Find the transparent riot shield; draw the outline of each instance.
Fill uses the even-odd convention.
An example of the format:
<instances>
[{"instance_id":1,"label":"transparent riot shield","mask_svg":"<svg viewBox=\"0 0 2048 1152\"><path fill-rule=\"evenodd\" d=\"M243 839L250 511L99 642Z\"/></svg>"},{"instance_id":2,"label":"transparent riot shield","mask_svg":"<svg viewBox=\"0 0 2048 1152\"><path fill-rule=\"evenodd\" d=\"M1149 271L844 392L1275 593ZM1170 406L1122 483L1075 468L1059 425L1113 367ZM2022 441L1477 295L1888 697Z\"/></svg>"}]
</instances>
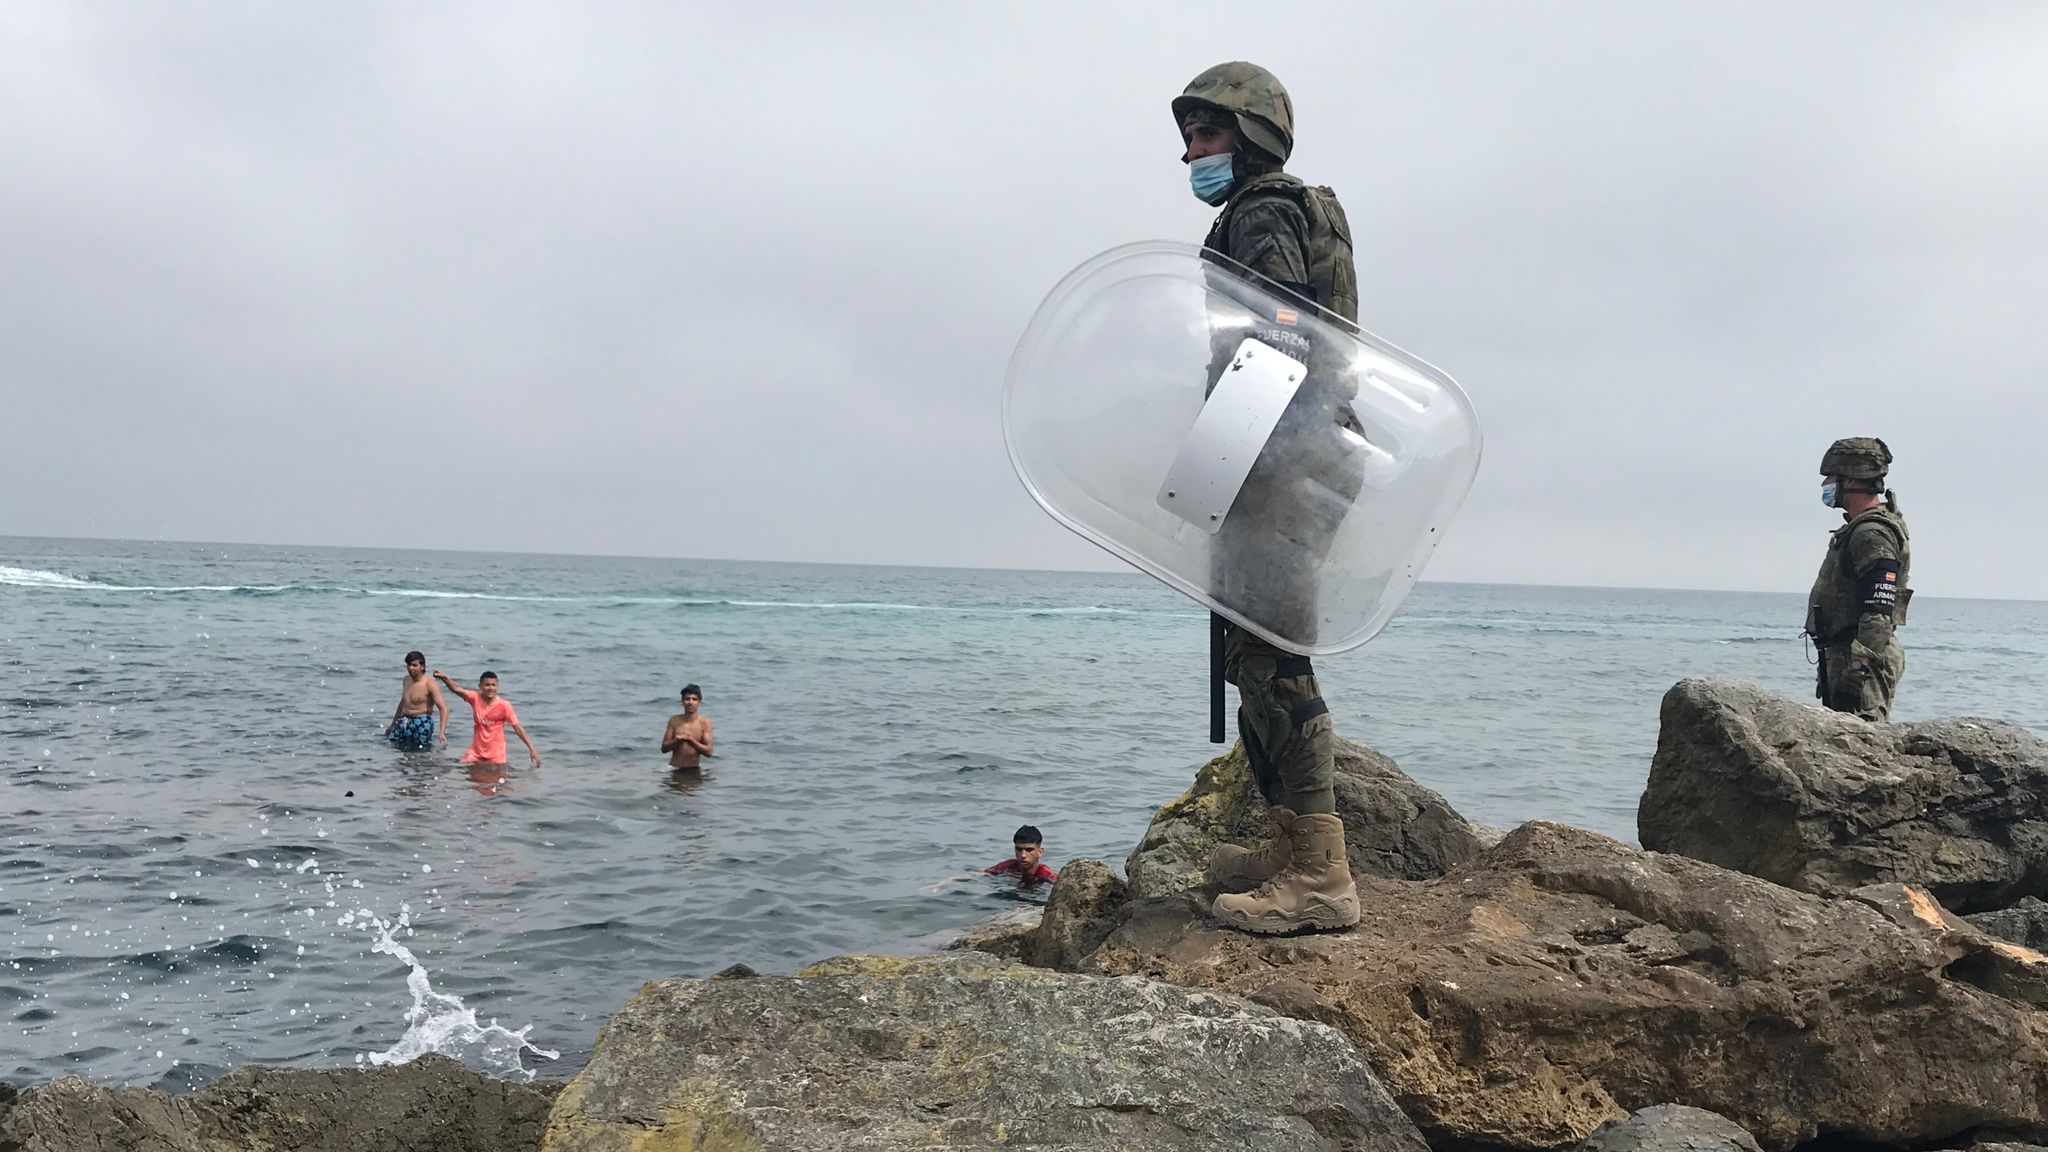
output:
<instances>
[{"instance_id":1,"label":"transparent riot shield","mask_svg":"<svg viewBox=\"0 0 2048 1152\"><path fill-rule=\"evenodd\" d=\"M1449 376L1225 259L1190 244L1150 240L1097 255L1067 276L1041 304L1012 357L1004 390L1004 428L1012 463L1034 500L1067 527L1281 648L1303 654L1335 653L1365 643L1382 629L1411 589L1476 474L1482 438L1470 402Z\"/></svg>"}]
</instances>

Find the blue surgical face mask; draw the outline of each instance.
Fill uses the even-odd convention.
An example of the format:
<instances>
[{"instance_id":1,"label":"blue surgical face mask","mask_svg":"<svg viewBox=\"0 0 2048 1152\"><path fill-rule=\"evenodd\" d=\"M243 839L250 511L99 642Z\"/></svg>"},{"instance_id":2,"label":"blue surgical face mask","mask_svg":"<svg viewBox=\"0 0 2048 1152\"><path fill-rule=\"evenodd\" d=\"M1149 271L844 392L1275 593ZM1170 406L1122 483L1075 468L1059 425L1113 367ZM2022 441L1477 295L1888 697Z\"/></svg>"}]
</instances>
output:
<instances>
[{"instance_id":1,"label":"blue surgical face mask","mask_svg":"<svg viewBox=\"0 0 2048 1152\"><path fill-rule=\"evenodd\" d=\"M1821 485L1821 498L1824 505L1830 508L1837 508L1838 485L1832 481Z\"/></svg>"},{"instance_id":2,"label":"blue surgical face mask","mask_svg":"<svg viewBox=\"0 0 2048 1152\"><path fill-rule=\"evenodd\" d=\"M1193 160L1188 165L1191 188L1197 198L1210 205L1220 205L1227 199L1234 180L1233 154L1223 153Z\"/></svg>"}]
</instances>

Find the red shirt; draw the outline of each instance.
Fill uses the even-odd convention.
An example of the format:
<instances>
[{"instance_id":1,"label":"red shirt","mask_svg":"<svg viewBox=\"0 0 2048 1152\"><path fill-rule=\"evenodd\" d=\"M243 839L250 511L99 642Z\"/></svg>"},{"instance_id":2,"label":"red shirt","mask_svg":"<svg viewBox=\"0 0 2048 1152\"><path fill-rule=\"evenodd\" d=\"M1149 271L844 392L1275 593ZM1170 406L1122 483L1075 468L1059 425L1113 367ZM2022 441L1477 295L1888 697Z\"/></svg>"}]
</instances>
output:
<instances>
[{"instance_id":1,"label":"red shirt","mask_svg":"<svg viewBox=\"0 0 2048 1152\"><path fill-rule=\"evenodd\" d=\"M1028 876L1023 876L1023 864L1013 857L985 869L985 874L999 875L1004 874L1022 875L1025 880L1050 882L1057 880L1057 872L1043 863L1036 865L1035 871Z\"/></svg>"}]
</instances>

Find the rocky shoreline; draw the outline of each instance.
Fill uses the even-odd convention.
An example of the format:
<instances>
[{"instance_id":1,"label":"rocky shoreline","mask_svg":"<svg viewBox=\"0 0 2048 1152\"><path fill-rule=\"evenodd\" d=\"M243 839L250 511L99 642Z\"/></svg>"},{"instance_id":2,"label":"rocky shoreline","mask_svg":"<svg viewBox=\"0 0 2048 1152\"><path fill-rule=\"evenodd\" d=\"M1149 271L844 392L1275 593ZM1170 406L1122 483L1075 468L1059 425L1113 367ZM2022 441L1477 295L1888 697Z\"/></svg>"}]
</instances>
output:
<instances>
[{"instance_id":1,"label":"rocky shoreline","mask_svg":"<svg viewBox=\"0 0 2048 1152\"><path fill-rule=\"evenodd\" d=\"M1354 932L1276 939L1229 932L1209 921L1200 866L1215 843L1256 834L1265 822L1240 751L1202 765L1190 790L1161 809L1119 873L1103 861L1069 861L1044 910L1006 914L970 929L938 956L833 958L784 978L733 972L647 984L604 1026L588 1066L565 1086L493 1082L441 1057L373 1070L244 1069L185 1097L63 1080L0 1101L0 1150L522 1150L1131 1149L1234 1148L1424 1152L2023 1149L2048 1135L2048 863L2048 745L2015 726L1975 719L1878 726L1778 698L1737 680L1685 680L1665 696L1658 749L1638 817L1644 849L1561 824L1536 821L1504 834L1476 827L1369 747L1344 745L1337 793L1365 917Z\"/></svg>"}]
</instances>

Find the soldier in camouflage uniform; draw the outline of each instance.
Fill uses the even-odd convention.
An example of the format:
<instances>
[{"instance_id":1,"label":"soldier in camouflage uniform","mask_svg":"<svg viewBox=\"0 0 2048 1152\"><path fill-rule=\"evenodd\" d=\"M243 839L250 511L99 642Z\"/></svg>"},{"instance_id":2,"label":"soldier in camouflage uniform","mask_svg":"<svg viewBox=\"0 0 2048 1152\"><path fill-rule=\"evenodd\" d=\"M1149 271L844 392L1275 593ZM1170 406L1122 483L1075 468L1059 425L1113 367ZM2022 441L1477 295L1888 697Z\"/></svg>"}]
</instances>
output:
<instances>
[{"instance_id":1,"label":"soldier in camouflage uniform","mask_svg":"<svg viewBox=\"0 0 2048 1152\"><path fill-rule=\"evenodd\" d=\"M1209 862L1210 879L1225 889L1211 909L1221 923L1249 931L1271 933L1350 927L1359 917L1357 892L1346 859L1343 825L1334 804L1334 733L1311 662L1231 625L1225 636L1225 676L1240 692L1239 731L1258 786L1271 809L1273 841L1258 850L1224 845ZM1204 245L1355 325L1357 301L1348 227L1332 192L1310 187L1281 170L1292 146L1292 103L1279 81L1264 69L1240 61L1203 71L1172 104L1196 196L1222 209ZM1230 519L1267 532L1266 583L1291 604L1275 610L1313 613L1313 570L1328 550L1336 519L1321 523L1300 492L1321 485L1325 503L1340 518L1363 479L1323 460L1291 460L1291 478L1253 471ZM1284 418L1357 428L1345 396L1331 397L1328 379L1317 401L1314 351L1298 333L1262 325L1257 336L1312 366L1304 397ZM1218 581L1229 580L1227 556L1219 562ZM1229 553L1229 519L1218 547ZM1287 521L1287 508L1310 510Z\"/></svg>"},{"instance_id":2,"label":"soldier in camouflage uniform","mask_svg":"<svg viewBox=\"0 0 2048 1152\"><path fill-rule=\"evenodd\" d=\"M1835 441L1822 457L1823 503L1842 510L1846 523L1831 534L1830 546L1810 595L1806 629L1819 653L1817 695L1826 707L1876 721L1886 721L1905 662L1894 628L1905 622L1910 562L1909 536L1894 495L1884 486L1891 455L1883 440L1856 436Z\"/></svg>"}]
</instances>

